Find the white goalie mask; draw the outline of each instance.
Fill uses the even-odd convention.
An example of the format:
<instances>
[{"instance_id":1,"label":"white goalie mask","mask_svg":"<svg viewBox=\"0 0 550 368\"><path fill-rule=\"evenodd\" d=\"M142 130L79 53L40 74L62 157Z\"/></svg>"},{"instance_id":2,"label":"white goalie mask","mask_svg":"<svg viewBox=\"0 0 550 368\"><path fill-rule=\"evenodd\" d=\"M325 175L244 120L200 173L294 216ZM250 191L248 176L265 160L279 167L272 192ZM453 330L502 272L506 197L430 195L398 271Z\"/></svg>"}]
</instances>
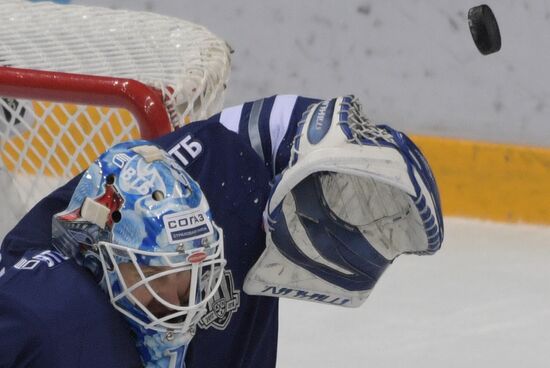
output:
<instances>
[{"instance_id":1,"label":"white goalie mask","mask_svg":"<svg viewBox=\"0 0 550 368\"><path fill-rule=\"evenodd\" d=\"M55 216L53 226L54 246L91 270L109 294L113 306L125 316L131 324L141 329L174 333L189 333L206 310L206 305L220 286L225 265L222 230L213 222L208 203L198 184L161 149L145 141L118 144L106 152L85 172L73 195L67 210Z\"/></svg>"}]
</instances>

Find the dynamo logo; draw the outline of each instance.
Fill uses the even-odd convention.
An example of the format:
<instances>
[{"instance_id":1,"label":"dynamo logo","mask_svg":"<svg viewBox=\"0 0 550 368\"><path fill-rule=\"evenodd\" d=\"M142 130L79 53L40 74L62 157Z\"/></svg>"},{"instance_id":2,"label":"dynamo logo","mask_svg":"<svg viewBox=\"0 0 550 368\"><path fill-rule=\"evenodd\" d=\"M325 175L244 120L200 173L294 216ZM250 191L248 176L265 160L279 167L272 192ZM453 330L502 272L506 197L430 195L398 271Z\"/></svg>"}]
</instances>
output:
<instances>
[{"instance_id":1,"label":"dynamo logo","mask_svg":"<svg viewBox=\"0 0 550 368\"><path fill-rule=\"evenodd\" d=\"M165 193L167 192L164 181L160 173L154 168L152 164L146 163L140 160L138 156L137 156L125 165L121 173L119 184L122 191L133 194L146 195L154 188Z\"/></svg>"}]
</instances>

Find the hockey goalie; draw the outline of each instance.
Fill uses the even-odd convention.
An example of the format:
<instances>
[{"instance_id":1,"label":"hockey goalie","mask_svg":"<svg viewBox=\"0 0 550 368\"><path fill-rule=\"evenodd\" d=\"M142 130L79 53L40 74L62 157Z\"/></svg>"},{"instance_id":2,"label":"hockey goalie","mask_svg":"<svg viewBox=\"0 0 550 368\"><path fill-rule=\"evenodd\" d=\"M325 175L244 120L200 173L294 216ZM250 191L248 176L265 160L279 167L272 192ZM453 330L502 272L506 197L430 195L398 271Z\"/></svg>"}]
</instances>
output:
<instances>
[{"instance_id":1,"label":"hockey goalie","mask_svg":"<svg viewBox=\"0 0 550 368\"><path fill-rule=\"evenodd\" d=\"M0 367L68 367L274 367L276 363L278 298L283 297L347 307L359 307L367 298L386 269L402 254L432 254L440 248L444 234L438 189L425 157L406 135L386 125L371 124L353 95L321 100L291 95L277 95L226 109L207 120L191 123L153 142L139 140L116 145L102 155L83 173L39 202L4 239L0 255Z\"/></svg>"}]
</instances>

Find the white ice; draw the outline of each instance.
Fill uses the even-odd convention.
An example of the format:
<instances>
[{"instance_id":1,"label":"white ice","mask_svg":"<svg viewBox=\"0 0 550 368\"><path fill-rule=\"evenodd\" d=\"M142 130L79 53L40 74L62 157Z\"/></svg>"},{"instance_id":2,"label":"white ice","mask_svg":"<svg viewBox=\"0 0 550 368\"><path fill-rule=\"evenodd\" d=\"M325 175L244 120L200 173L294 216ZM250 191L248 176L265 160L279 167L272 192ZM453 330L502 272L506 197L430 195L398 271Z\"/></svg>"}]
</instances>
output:
<instances>
[{"instance_id":1,"label":"white ice","mask_svg":"<svg viewBox=\"0 0 550 368\"><path fill-rule=\"evenodd\" d=\"M446 218L445 240L441 251L433 256L402 256L387 270L364 305L356 309L347 309L313 303L285 300L281 302L278 367L323 368L333 367L414 368L483 368L535 368L550 367L550 227L526 225L506 225L470 220Z\"/></svg>"}]
</instances>

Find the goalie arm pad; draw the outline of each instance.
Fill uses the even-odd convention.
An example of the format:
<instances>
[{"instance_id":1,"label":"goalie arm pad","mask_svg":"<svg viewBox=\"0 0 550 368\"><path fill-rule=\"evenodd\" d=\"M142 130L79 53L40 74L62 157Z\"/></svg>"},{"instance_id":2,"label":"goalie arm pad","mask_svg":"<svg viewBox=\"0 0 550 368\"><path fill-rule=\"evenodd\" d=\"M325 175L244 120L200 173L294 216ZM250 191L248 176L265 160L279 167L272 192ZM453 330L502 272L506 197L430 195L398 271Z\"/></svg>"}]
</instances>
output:
<instances>
[{"instance_id":1,"label":"goalie arm pad","mask_svg":"<svg viewBox=\"0 0 550 368\"><path fill-rule=\"evenodd\" d=\"M443 237L443 227L438 190L428 164L419 150L404 134L389 127L372 125L362 114L359 102L351 95L313 104L299 126L293 145L293 151L289 167L277 177L266 209L264 223L267 233L267 248L246 277L244 289L249 294L286 297L347 306L357 306L363 303L382 274L396 257L404 253L431 254L440 248Z\"/></svg>"}]
</instances>

